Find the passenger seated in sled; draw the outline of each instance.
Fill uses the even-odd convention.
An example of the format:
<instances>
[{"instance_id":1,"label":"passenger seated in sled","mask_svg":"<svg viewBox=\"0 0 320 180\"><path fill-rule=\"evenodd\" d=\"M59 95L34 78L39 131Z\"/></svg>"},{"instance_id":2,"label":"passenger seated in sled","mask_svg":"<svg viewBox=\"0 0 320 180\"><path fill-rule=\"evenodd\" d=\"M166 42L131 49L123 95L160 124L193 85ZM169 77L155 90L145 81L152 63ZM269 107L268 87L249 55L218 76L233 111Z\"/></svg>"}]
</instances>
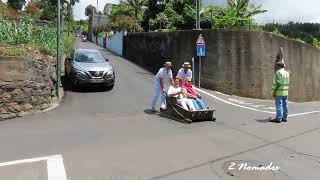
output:
<instances>
[{"instance_id":1,"label":"passenger seated in sled","mask_svg":"<svg viewBox=\"0 0 320 180\"><path fill-rule=\"evenodd\" d=\"M201 96L193 87L192 84L192 80L191 78L187 78L185 82L182 86L182 88L186 89L186 90L188 94L187 96L191 99L192 99L192 101L196 110L206 110L208 109L204 102L202 101Z\"/></svg>"},{"instance_id":2,"label":"passenger seated in sled","mask_svg":"<svg viewBox=\"0 0 320 180\"><path fill-rule=\"evenodd\" d=\"M180 87L180 80L177 78L176 78L173 85L169 87L168 94L169 97L173 97L176 98L176 103L182 106L184 109L193 111L196 110L193 103L191 99L188 98L188 95L187 90Z\"/></svg>"}]
</instances>

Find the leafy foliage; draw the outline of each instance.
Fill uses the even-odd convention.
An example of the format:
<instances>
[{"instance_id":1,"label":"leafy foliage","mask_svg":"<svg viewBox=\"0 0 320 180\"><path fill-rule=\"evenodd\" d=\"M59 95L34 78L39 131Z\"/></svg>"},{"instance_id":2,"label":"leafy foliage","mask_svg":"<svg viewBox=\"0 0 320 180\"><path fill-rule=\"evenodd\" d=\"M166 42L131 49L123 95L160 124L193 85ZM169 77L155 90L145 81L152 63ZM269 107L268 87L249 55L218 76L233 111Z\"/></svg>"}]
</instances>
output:
<instances>
[{"instance_id":1,"label":"leafy foliage","mask_svg":"<svg viewBox=\"0 0 320 180\"><path fill-rule=\"evenodd\" d=\"M37 6L40 10L40 19L43 20L51 21L55 21L57 5L57 0L33 0L33 1ZM65 17L67 17L69 12L65 9L68 8L68 6L63 6L64 4L68 4L67 0L60 0L62 9L62 12ZM79 2L79 0L70 0L70 5L72 6L77 2Z\"/></svg>"},{"instance_id":2,"label":"leafy foliage","mask_svg":"<svg viewBox=\"0 0 320 180\"><path fill-rule=\"evenodd\" d=\"M257 25L254 19L253 20L253 16L266 12L268 10L263 10L261 9L262 5L256 6L253 4L249 4L249 0L228 0L228 6L226 10L225 15L220 17L215 20L215 27L217 28L232 29L256 29Z\"/></svg>"},{"instance_id":3,"label":"leafy foliage","mask_svg":"<svg viewBox=\"0 0 320 180\"><path fill-rule=\"evenodd\" d=\"M315 38L320 39L320 24L314 23L298 23L290 22L286 24L276 24L272 23L270 24L266 24L263 28L264 32L265 31L271 32L276 30L282 34L290 38L296 39L299 38L307 43L312 44L313 44L313 39Z\"/></svg>"},{"instance_id":4,"label":"leafy foliage","mask_svg":"<svg viewBox=\"0 0 320 180\"><path fill-rule=\"evenodd\" d=\"M159 2L155 0L148 0L148 7L145 13L143 23L142 23L145 30L153 30L165 28L170 29L194 29L196 21L195 19L196 15L196 0L169 0ZM201 9L201 28L212 28L235 29L258 29L257 24L253 18L254 15L266 12L266 10L262 10L261 6L256 6L253 4L249 4L249 0L228 0L228 7L226 8L221 7L217 6L209 6Z\"/></svg>"},{"instance_id":5,"label":"leafy foliage","mask_svg":"<svg viewBox=\"0 0 320 180\"><path fill-rule=\"evenodd\" d=\"M250 18L254 16L255 15L267 12L267 10L263 10L261 9L262 5L256 6L253 4L249 4L249 0L229 0L227 1L228 5L228 8L232 9L235 11L237 19L238 18Z\"/></svg>"},{"instance_id":6,"label":"leafy foliage","mask_svg":"<svg viewBox=\"0 0 320 180\"><path fill-rule=\"evenodd\" d=\"M287 37L281 33L278 29L274 29L271 33L274 35L276 35L282 37Z\"/></svg>"},{"instance_id":7,"label":"leafy foliage","mask_svg":"<svg viewBox=\"0 0 320 180\"><path fill-rule=\"evenodd\" d=\"M320 40L316 39L318 38L313 38L313 46L320 49Z\"/></svg>"},{"instance_id":8,"label":"leafy foliage","mask_svg":"<svg viewBox=\"0 0 320 180\"><path fill-rule=\"evenodd\" d=\"M33 45L39 48L43 51L49 54L54 55L56 52L56 32L55 28L44 25L39 26L35 25L34 20L26 17L18 21L11 21L0 18L0 43L15 45L20 44L28 44ZM62 47L64 52L70 51L73 46L72 41L73 43L74 36L67 37L66 34L63 34L63 45Z\"/></svg>"},{"instance_id":9,"label":"leafy foliage","mask_svg":"<svg viewBox=\"0 0 320 180\"><path fill-rule=\"evenodd\" d=\"M35 3L31 2L29 2L26 7L26 12L34 16L35 15L39 12L39 9Z\"/></svg>"},{"instance_id":10,"label":"leafy foliage","mask_svg":"<svg viewBox=\"0 0 320 180\"><path fill-rule=\"evenodd\" d=\"M96 12L96 8L92 5L88 5L85 9L85 15L90 17L90 15L91 17L93 13Z\"/></svg>"},{"instance_id":11,"label":"leafy foliage","mask_svg":"<svg viewBox=\"0 0 320 180\"><path fill-rule=\"evenodd\" d=\"M130 32L135 31L141 31L142 29L140 24L141 24L142 17L143 11L143 1L139 0L140 1L133 1L128 0L124 1L121 1L120 5L114 6L113 6L111 14L111 18L107 25L109 27L113 30L116 31L126 31Z\"/></svg>"}]
</instances>

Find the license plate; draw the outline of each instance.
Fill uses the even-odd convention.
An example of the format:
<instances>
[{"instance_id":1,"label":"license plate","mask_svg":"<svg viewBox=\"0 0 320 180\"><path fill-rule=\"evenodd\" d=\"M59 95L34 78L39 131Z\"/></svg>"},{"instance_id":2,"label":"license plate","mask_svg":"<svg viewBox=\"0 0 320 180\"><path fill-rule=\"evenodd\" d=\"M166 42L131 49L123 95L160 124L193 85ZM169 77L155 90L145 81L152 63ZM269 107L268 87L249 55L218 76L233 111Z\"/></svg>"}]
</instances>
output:
<instances>
[{"instance_id":1,"label":"license plate","mask_svg":"<svg viewBox=\"0 0 320 180\"><path fill-rule=\"evenodd\" d=\"M91 79L91 82L94 83L99 83L103 82L103 79Z\"/></svg>"}]
</instances>

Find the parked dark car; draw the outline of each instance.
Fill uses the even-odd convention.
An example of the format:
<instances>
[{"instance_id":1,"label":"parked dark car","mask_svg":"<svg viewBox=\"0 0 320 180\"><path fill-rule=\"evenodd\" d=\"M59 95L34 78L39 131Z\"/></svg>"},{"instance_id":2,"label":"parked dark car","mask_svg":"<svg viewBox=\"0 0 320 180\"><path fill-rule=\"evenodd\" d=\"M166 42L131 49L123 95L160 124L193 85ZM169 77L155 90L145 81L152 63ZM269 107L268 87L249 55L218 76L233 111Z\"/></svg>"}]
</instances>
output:
<instances>
[{"instance_id":1,"label":"parked dark car","mask_svg":"<svg viewBox=\"0 0 320 180\"><path fill-rule=\"evenodd\" d=\"M65 71L67 76L70 80L73 88L83 86L94 86L107 87L111 89L113 88L115 81L115 74L112 66L109 62L109 60L104 57L98 50L92 49L76 49L69 58L67 58L65 65Z\"/></svg>"}]
</instances>

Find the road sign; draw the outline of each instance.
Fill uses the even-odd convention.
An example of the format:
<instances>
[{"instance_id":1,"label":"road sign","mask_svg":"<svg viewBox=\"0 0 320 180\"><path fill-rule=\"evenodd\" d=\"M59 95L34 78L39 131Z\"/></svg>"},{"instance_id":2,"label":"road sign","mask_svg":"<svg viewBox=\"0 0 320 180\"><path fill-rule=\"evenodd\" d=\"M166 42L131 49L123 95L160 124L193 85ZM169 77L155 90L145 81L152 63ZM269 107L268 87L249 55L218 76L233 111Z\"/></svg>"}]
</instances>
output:
<instances>
[{"instance_id":1,"label":"road sign","mask_svg":"<svg viewBox=\"0 0 320 180\"><path fill-rule=\"evenodd\" d=\"M202 56L206 56L206 48L204 39L202 35L203 34L200 34L196 42L197 48L197 56L201 57Z\"/></svg>"},{"instance_id":2,"label":"road sign","mask_svg":"<svg viewBox=\"0 0 320 180\"><path fill-rule=\"evenodd\" d=\"M201 56L199 57L203 56L206 56L206 48L205 44L197 44L197 56Z\"/></svg>"},{"instance_id":3,"label":"road sign","mask_svg":"<svg viewBox=\"0 0 320 180\"><path fill-rule=\"evenodd\" d=\"M199 58L199 85L198 85L200 89L201 75L201 57L206 56L206 48L204 39L202 35L203 34L200 34L196 42L197 48L197 55Z\"/></svg>"},{"instance_id":4,"label":"road sign","mask_svg":"<svg viewBox=\"0 0 320 180\"><path fill-rule=\"evenodd\" d=\"M203 38L202 34L200 34L196 42L196 44L205 44L204 38Z\"/></svg>"}]
</instances>

